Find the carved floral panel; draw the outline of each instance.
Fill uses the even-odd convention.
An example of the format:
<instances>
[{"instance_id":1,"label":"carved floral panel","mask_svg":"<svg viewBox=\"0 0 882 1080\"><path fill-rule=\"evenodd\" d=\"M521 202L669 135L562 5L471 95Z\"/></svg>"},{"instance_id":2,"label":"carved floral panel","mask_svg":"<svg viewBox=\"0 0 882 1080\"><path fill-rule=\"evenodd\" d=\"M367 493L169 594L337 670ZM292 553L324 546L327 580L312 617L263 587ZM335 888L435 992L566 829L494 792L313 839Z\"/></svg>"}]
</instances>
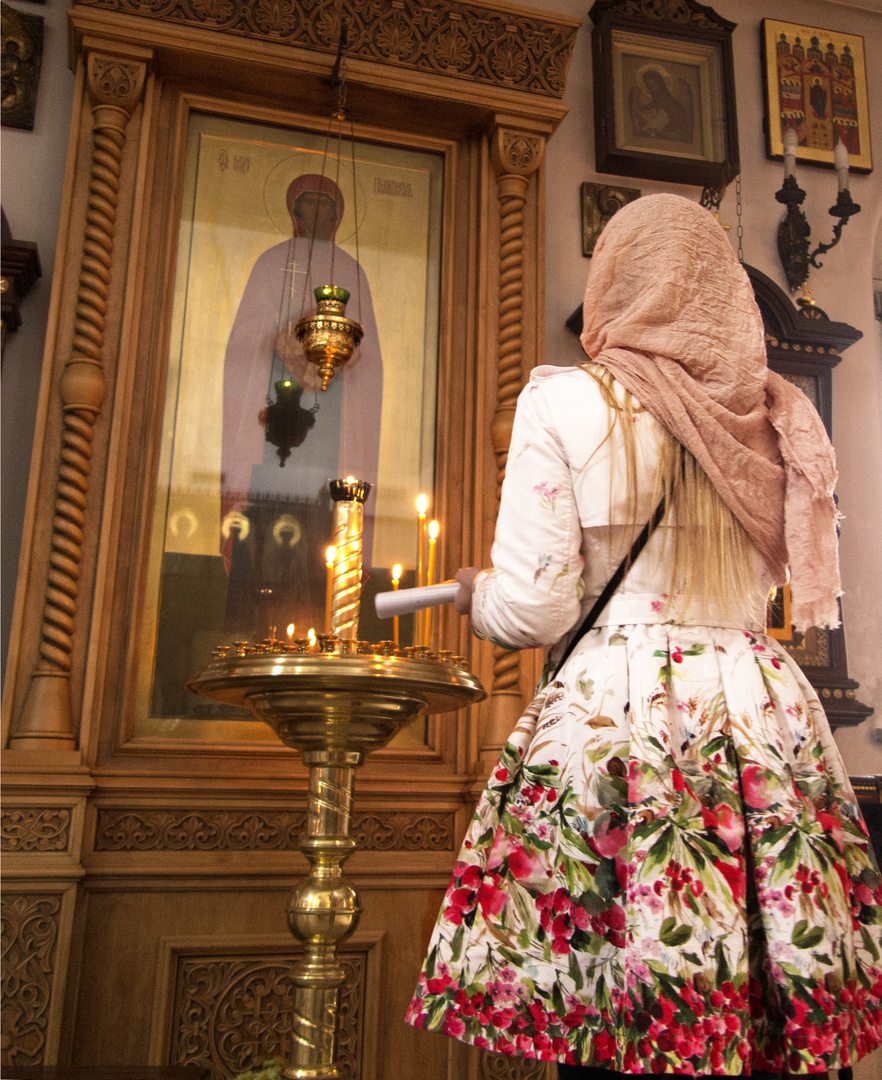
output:
<instances>
[{"instance_id":1,"label":"carved floral panel","mask_svg":"<svg viewBox=\"0 0 882 1080\"><path fill-rule=\"evenodd\" d=\"M179 956L177 970L170 1064L195 1065L211 1070L213 1080L229 1077L273 1059L290 1055L293 1024L291 965L276 956L229 957ZM366 954L344 950L338 957L345 973L339 1012L338 1041L341 1080L359 1080L363 1075L361 1064L366 966Z\"/></svg>"},{"instance_id":2,"label":"carved floral panel","mask_svg":"<svg viewBox=\"0 0 882 1080\"><path fill-rule=\"evenodd\" d=\"M305 811L251 811L142 809L138 810L103 808L99 810L95 841L95 851L297 851L305 826ZM386 812L356 812L352 819L352 833L359 850L453 851L455 819L453 813Z\"/></svg>"},{"instance_id":3,"label":"carved floral panel","mask_svg":"<svg viewBox=\"0 0 882 1080\"><path fill-rule=\"evenodd\" d=\"M0 1016L2 1020L2 1049L0 1053L0 1065L5 1067L39 1065L43 1063L61 904L59 895L15 894L7 891L2 898L2 994L0 998Z\"/></svg>"},{"instance_id":4,"label":"carved floral panel","mask_svg":"<svg viewBox=\"0 0 882 1080\"><path fill-rule=\"evenodd\" d=\"M540 16L445 0L434 0L430 5L418 0L239 0L80 0L80 5L215 30L246 38L269 39L303 48L336 53L340 39L341 14L346 19L350 57L524 90L557 98L562 97L577 27L563 26Z\"/></svg>"},{"instance_id":5,"label":"carved floral panel","mask_svg":"<svg viewBox=\"0 0 882 1080\"><path fill-rule=\"evenodd\" d=\"M5 807L0 822L0 848L4 853L23 852L62 852L68 849L70 837L71 811L67 808Z\"/></svg>"}]
</instances>

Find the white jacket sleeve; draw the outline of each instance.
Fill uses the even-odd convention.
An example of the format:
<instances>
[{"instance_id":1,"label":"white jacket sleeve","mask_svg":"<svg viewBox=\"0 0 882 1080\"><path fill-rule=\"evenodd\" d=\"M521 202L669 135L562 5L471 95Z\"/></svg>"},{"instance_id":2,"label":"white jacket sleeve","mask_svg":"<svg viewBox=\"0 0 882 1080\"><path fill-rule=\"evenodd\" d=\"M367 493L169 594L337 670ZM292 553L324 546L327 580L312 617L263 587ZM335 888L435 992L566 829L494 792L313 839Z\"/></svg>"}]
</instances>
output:
<instances>
[{"instance_id":1,"label":"white jacket sleeve","mask_svg":"<svg viewBox=\"0 0 882 1080\"><path fill-rule=\"evenodd\" d=\"M491 557L494 569L477 575L473 588L472 623L476 634L513 649L554 645L576 622L580 612L582 561L580 553L582 535L569 466L540 384L532 379L521 393L517 407Z\"/></svg>"}]
</instances>

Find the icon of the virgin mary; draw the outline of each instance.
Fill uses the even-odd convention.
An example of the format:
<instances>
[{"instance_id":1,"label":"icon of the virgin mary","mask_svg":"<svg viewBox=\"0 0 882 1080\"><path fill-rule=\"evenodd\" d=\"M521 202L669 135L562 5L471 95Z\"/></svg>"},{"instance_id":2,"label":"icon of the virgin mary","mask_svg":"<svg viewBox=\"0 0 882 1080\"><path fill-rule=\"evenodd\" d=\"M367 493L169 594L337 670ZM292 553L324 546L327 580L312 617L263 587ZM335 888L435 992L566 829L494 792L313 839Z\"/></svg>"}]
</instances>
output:
<instances>
[{"instance_id":1,"label":"icon of the virgin mary","mask_svg":"<svg viewBox=\"0 0 882 1080\"><path fill-rule=\"evenodd\" d=\"M254 263L238 308L225 353L221 498L221 550L229 575L226 627L251 631L294 621L295 607L303 621L320 629L324 590L324 547L330 543L331 508L327 480L350 475L377 485L382 393L382 360L369 283L355 260L335 242L345 211L343 194L332 179L311 173L296 177L288 187L286 201L292 227L290 238L266 250ZM325 392L321 390L317 369L307 360L292 330L299 317L315 313L314 288L332 283L350 292L346 315L362 323L364 333L358 352L336 375ZM291 454L280 455L266 437L267 407L283 392L298 415ZM370 566L371 505L366 506L365 565ZM256 604L262 609L257 628L250 629Z\"/></svg>"}]
</instances>

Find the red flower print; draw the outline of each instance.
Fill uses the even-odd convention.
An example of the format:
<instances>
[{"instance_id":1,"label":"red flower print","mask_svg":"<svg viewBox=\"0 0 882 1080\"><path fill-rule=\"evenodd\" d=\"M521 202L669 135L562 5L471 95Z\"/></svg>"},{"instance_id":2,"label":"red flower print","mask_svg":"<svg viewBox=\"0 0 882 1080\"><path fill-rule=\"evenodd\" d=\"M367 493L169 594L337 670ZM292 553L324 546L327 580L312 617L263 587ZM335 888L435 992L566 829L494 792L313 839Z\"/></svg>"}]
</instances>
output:
<instances>
[{"instance_id":1,"label":"red flower print","mask_svg":"<svg viewBox=\"0 0 882 1080\"><path fill-rule=\"evenodd\" d=\"M615 1040L606 1030L602 1030L593 1038L593 1043L595 1054L595 1060L598 1062L608 1061L614 1056L616 1047Z\"/></svg>"},{"instance_id":2,"label":"red flower print","mask_svg":"<svg viewBox=\"0 0 882 1080\"><path fill-rule=\"evenodd\" d=\"M498 884L501 879L498 874L490 874L478 890L477 899L484 918L489 920L493 916L500 914L506 904L506 894L498 888Z\"/></svg>"},{"instance_id":3,"label":"red flower print","mask_svg":"<svg viewBox=\"0 0 882 1080\"><path fill-rule=\"evenodd\" d=\"M527 854L523 847L518 846L508 855L508 865L509 871L516 880L520 880L529 877L533 872L535 867L535 863L533 858Z\"/></svg>"},{"instance_id":4,"label":"red flower print","mask_svg":"<svg viewBox=\"0 0 882 1080\"><path fill-rule=\"evenodd\" d=\"M743 900L746 894L746 877L743 867L743 857L739 856L737 866L718 858L714 860L714 867L725 879L729 885L733 898L737 902Z\"/></svg>"},{"instance_id":5,"label":"red flower print","mask_svg":"<svg viewBox=\"0 0 882 1080\"><path fill-rule=\"evenodd\" d=\"M760 766L753 764L743 768L741 772L741 781L745 802L750 806L757 809L767 809L774 801L767 791L768 780L765 771Z\"/></svg>"},{"instance_id":6,"label":"red flower print","mask_svg":"<svg viewBox=\"0 0 882 1080\"><path fill-rule=\"evenodd\" d=\"M459 1016L452 1010L448 1010L446 1014L443 1029L444 1034L454 1037L460 1037L465 1031L465 1024Z\"/></svg>"}]
</instances>

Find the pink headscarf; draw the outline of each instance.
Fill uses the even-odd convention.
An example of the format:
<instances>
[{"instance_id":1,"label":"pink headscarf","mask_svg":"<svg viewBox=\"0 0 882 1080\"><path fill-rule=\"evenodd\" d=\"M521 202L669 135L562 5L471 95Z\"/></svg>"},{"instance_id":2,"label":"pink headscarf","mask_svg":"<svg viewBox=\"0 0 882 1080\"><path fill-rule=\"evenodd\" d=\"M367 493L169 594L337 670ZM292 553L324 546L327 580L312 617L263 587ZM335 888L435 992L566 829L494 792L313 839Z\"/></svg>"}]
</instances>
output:
<instances>
[{"instance_id":1,"label":"pink headscarf","mask_svg":"<svg viewBox=\"0 0 882 1080\"><path fill-rule=\"evenodd\" d=\"M837 598L841 593L838 565L837 515L832 497L836 474L833 450L816 410L802 391L768 369L762 320L749 281L720 226L704 208L678 195L662 194L643 197L619 210L605 229L595 249L585 293L582 344L591 359L608 369L695 457L778 577L790 568L794 628L840 625Z\"/></svg>"}]
</instances>

